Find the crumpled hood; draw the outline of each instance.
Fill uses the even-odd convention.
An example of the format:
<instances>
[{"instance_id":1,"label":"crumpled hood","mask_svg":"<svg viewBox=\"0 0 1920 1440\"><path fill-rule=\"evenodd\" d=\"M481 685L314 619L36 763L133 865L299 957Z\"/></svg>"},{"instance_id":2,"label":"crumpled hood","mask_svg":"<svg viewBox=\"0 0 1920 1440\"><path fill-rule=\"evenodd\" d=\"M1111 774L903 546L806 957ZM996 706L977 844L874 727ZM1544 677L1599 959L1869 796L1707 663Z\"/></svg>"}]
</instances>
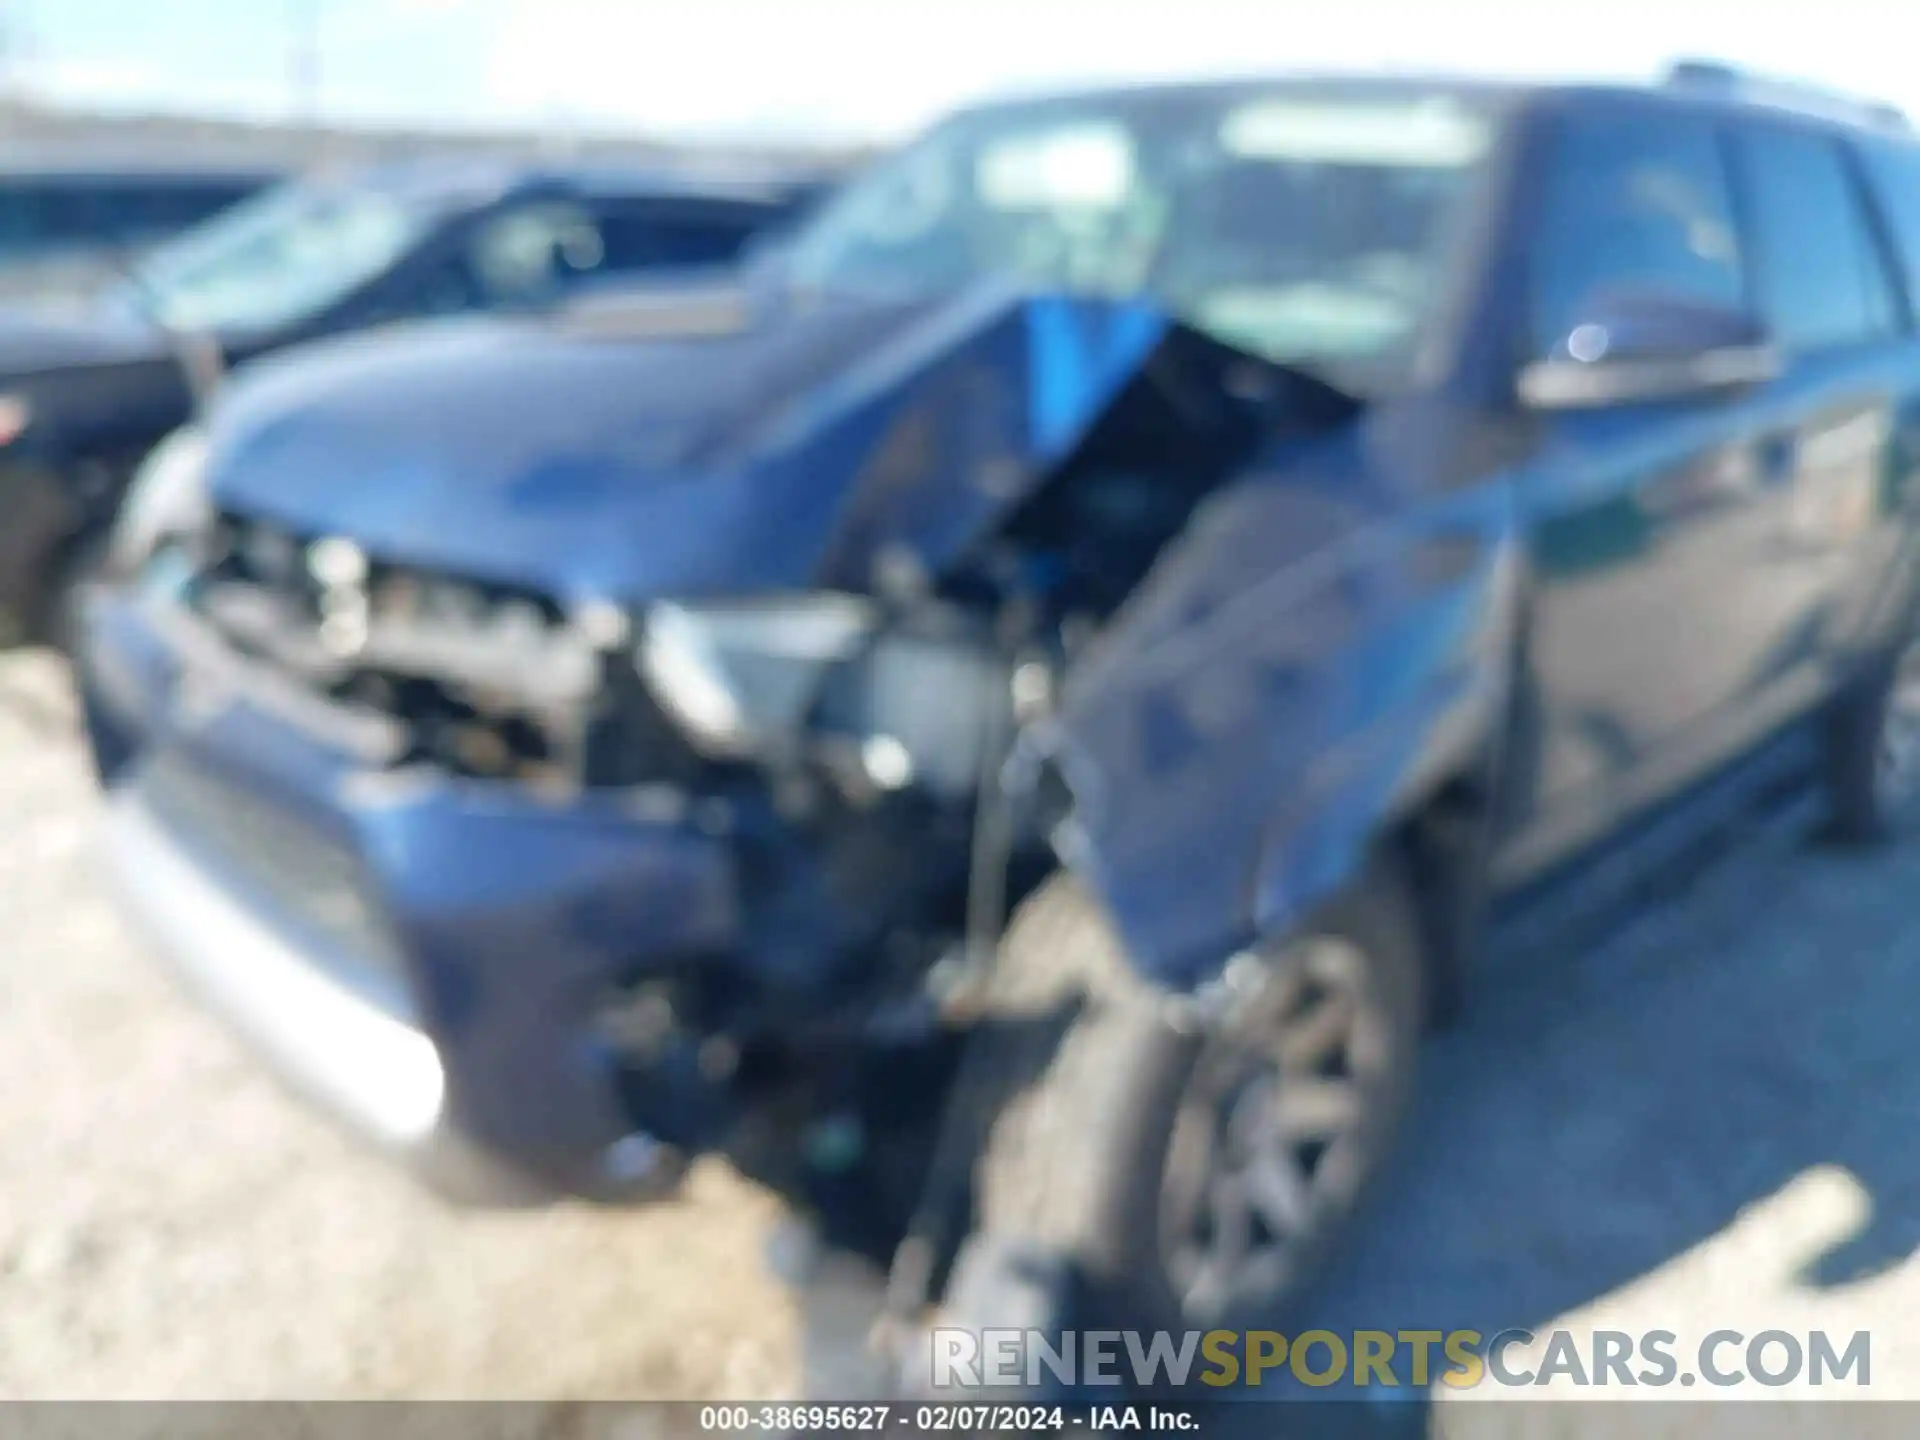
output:
<instances>
[{"instance_id":1,"label":"crumpled hood","mask_svg":"<svg viewBox=\"0 0 1920 1440\"><path fill-rule=\"evenodd\" d=\"M879 549L899 542L932 566L1045 466L1150 351L1166 323L1151 310L986 292L939 302L829 302L810 306L713 291L650 297L630 315L444 323L338 342L272 362L235 389L217 427L212 482L221 503L308 534L349 533L376 557L578 596L722 593L823 584L865 587Z\"/></svg>"},{"instance_id":2,"label":"crumpled hood","mask_svg":"<svg viewBox=\"0 0 1920 1440\"><path fill-rule=\"evenodd\" d=\"M1170 322L1151 307L1020 296L996 290L913 304L836 301L809 306L720 291L653 296L628 315L444 323L338 342L273 361L236 386L222 410L211 465L220 503L304 534L348 533L377 558L539 588L562 597L721 593L815 585L866 588L883 553L903 549L935 571L1065 456L1166 335Z\"/></svg>"}]
</instances>

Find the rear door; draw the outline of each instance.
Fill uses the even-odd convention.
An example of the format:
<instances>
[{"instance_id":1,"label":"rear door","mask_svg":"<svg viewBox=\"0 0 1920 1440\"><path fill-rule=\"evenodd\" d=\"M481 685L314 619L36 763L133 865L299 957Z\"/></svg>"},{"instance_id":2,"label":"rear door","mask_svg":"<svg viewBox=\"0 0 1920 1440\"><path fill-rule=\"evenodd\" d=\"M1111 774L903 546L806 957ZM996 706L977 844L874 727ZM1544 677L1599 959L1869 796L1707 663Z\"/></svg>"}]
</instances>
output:
<instances>
[{"instance_id":1,"label":"rear door","mask_svg":"<svg viewBox=\"0 0 1920 1440\"><path fill-rule=\"evenodd\" d=\"M1896 464L1902 395L1913 379L1905 302L1864 190L1856 156L1836 133L1783 119L1744 121L1731 134L1732 160L1749 239L1756 305L1786 363L1782 376L1771 388L1764 445L1783 462L1781 502L1766 515L1771 528L1740 590L1746 598L1738 621L1750 668L1742 701L1764 705L1771 694L1782 704L1816 697L1831 680L1833 664L1859 635L1863 608L1880 589L1898 531L1891 518L1906 479Z\"/></svg>"},{"instance_id":2,"label":"rear door","mask_svg":"<svg viewBox=\"0 0 1920 1440\"><path fill-rule=\"evenodd\" d=\"M1903 572L1913 546L1912 512L1920 486L1920 347L1912 336L1920 293L1920 145L1881 137L1864 137L1849 148L1860 169L1883 255L1890 256L1894 287L1901 295L1908 340L1885 363L1885 373L1894 390L1890 439L1879 478L1872 531L1854 537L1842 585L1833 603L1831 638L1842 651L1881 642L1889 626L1905 620L1908 575Z\"/></svg>"}]
</instances>

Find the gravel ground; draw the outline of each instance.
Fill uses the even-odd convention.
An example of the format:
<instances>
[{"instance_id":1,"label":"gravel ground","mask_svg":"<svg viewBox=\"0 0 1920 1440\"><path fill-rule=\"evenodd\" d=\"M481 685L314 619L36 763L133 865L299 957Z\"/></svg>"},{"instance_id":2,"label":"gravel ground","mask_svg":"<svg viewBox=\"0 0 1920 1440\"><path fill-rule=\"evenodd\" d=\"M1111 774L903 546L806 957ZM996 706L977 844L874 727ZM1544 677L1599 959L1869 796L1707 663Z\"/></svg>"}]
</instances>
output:
<instances>
[{"instance_id":1,"label":"gravel ground","mask_svg":"<svg viewBox=\"0 0 1920 1440\"><path fill-rule=\"evenodd\" d=\"M650 1210L471 1215L447 1210L290 1100L217 1028L176 996L103 900L89 847L94 810L59 669L43 656L0 659L0 1318L0 1397L771 1397L821 1389L821 1365L858 1326L808 1316L762 1267L776 1205L720 1169L697 1173L686 1200ZM1400 1174L1313 1316L1333 1328L1668 1328L1687 1346L1714 1328L1872 1331L1872 1394L1920 1399L1920 1155L1911 1124L1920 1090L1920 843L1865 857L1755 852L1722 866L1688 896L1593 955L1507 979L1431 1050L1424 1109Z\"/></svg>"}]
</instances>

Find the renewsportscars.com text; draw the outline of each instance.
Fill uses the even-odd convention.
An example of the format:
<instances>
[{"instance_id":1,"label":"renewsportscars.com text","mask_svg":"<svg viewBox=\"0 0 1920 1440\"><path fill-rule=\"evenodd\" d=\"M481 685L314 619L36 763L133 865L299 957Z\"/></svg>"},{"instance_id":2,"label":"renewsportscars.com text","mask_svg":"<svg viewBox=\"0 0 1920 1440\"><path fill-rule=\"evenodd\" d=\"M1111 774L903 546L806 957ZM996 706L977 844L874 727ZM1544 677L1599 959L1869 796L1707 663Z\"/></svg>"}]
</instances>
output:
<instances>
[{"instance_id":1,"label":"renewsportscars.com text","mask_svg":"<svg viewBox=\"0 0 1920 1440\"><path fill-rule=\"evenodd\" d=\"M1865 1389L1872 1383L1870 1333L1715 1330L1691 1342L1670 1331L1534 1331L1516 1328L1496 1332L1420 1330L1305 1331L1291 1337L1278 1331L1139 1332L937 1328L932 1332L932 1381L936 1391L1043 1385L1131 1387L1143 1391L1194 1385L1221 1388L1292 1382L1317 1387L1545 1387L1843 1386Z\"/></svg>"}]
</instances>

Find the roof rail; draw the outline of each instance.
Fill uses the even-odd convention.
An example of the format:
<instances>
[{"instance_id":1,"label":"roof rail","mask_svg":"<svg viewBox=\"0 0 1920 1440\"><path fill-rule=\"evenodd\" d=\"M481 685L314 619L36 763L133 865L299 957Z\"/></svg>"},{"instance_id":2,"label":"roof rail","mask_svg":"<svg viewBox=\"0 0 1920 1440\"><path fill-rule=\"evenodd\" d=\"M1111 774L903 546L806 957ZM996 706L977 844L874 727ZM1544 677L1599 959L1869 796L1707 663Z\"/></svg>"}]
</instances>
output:
<instances>
[{"instance_id":1,"label":"roof rail","mask_svg":"<svg viewBox=\"0 0 1920 1440\"><path fill-rule=\"evenodd\" d=\"M1795 80L1753 74L1723 62L1698 59L1675 60L1666 73L1665 82L1669 87L1694 89L1767 106L1875 128L1909 130L1913 127L1906 113L1890 103L1858 97Z\"/></svg>"}]
</instances>

